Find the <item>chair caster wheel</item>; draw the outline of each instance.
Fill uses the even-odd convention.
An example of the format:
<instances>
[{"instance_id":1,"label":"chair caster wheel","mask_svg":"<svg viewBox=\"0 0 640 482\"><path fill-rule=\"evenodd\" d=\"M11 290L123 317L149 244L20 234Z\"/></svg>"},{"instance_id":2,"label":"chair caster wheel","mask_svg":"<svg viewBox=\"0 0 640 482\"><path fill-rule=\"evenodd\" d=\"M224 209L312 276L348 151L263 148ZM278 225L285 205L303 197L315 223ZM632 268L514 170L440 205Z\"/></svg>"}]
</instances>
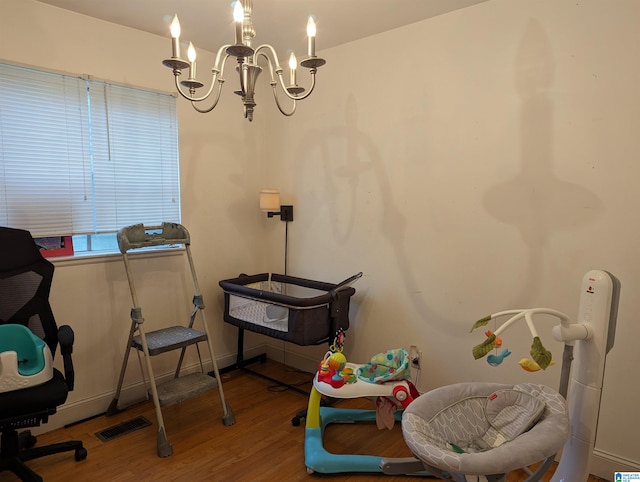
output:
<instances>
[{"instance_id":1,"label":"chair caster wheel","mask_svg":"<svg viewBox=\"0 0 640 482\"><path fill-rule=\"evenodd\" d=\"M300 417L295 417L291 419L291 424L294 426L300 426L301 422L301 421Z\"/></svg>"},{"instance_id":2,"label":"chair caster wheel","mask_svg":"<svg viewBox=\"0 0 640 482\"><path fill-rule=\"evenodd\" d=\"M24 449L28 449L33 447L37 444L37 439L29 430L25 430L27 431L21 432L18 436L18 446L20 450Z\"/></svg>"},{"instance_id":3,"label":"chair caster wheel","mask_svg":"<svg viewBox=\"0 0 640 482\"><path fill-rule=\"evenodd\" d=\"M37 442L37 438L34 436L30 434L26 437L26 438L24 442L24 447L28 449L29 448L31 448L35 446Z\"/></svg>"},{"instance_id":4,"label":"chair caster wheel","mask_svg":"<svg viewBox=\"0 0 640 482\"><path fill-rule=\"evenodd\" d=\"M86 449L83 447L75 450L74 457L76 461L81 461L87 458L88 453Z\"/></svg>"}]
</instances>

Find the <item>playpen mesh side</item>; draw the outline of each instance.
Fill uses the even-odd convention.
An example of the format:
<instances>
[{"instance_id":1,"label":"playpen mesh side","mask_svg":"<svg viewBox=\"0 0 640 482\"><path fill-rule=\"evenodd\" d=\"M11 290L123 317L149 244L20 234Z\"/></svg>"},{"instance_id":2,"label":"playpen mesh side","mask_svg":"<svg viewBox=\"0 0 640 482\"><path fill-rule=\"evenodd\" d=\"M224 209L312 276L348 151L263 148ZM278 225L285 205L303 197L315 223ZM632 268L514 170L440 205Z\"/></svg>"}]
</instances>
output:
<instances>
[{"instance_id":1,"label":"playpen mesh side","mask_svg":"<svg viewBox=\"0 0 640 482\"><path fill-rule=\"evenodd\" d=\"M224 291L225 306L223 320L239 328L297 344L301 346L314 345L329 342L340 327L346 331L349 327L349 308L350 298L355 292L355 288L347 287L333 291L337 285L283 275L265 273L251 276L241 275L237 278L218 282Z\"/></svg>"},{"instance_id":2,"label":"playpen mesh side","mask_svg":"<svg viewBox=\"0 0 640 482\"><path fill-rule=\"evenodd\" d=\"M250 300L231 295L230 298L230 305L229 314L234 318L278 331L288 332L288 309L282 308L284 316L280 318L270 319L267 313L268 306L276 306L254 300Z\"/></svg>"},{"instance_id":3,"label":"playpen mesh side","mask_svg":"<svg viewBox=\"0 0 640 482\"><path fill-rule=\"evenodd\" d=\"M234 318L273 330L284 332L289 331L289 319L290 311L288 307L255 299L247 298L230 294L229 301L229 315ZM306 292L314 295L323 294L320 290L315 290L311 289L269 280L270 281L262 281L245 285L246 288L250 288L258 290L263 293L269 293L295 295L298 292Z\"/></svg>"}]
</instances>

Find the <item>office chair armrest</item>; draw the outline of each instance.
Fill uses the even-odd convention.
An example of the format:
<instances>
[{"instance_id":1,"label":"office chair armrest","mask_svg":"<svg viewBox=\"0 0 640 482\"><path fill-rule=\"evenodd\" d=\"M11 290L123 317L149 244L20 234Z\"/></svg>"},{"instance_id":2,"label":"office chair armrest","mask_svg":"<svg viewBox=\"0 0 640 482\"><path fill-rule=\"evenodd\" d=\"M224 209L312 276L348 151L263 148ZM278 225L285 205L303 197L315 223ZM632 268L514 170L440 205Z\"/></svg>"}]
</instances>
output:
<instances>
[{"instance_id":1,"label":"office chair armrest","mask_svg":"<svg viewBox=\"0 0 640 482\"><path fill-rule=\"evenodd\" d=\"M74 333L71 327L67 325L59 326L58 333L58 340L60 344L61 352L63 359L65 375L65 380L69 391L72 391L74 387L74 377L75 379L72 357L74 338Z\"/></svg>"}]
</instances>

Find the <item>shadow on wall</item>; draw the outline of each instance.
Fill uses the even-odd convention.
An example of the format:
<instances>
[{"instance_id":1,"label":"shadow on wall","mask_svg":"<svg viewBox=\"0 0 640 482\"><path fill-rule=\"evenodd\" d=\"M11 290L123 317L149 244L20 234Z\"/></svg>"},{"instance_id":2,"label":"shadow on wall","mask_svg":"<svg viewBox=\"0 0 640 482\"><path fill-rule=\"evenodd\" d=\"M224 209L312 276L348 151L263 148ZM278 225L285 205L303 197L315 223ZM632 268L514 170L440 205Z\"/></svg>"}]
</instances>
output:
<instances>
[{"instance_id":1,"label":"shadow on wall","mask_svg":"<svg viewBox=\"0 0 640 482\"><path fill-rule=\"evenodd\" d=\"M543 262L549 262L546 252L552 233L593 222L603 209L602 203L594 193L579 185L559 179L553 172L553 136L558 134L553 125L553 104L550 92L554 75L554 64L548 37L538 22L532 21L527 27L517 51L515 62L515 87L521 98L521 105L519 121L521 136L521 170L513 179L489 189L484 195L483 205L488 214L505 224L518 229L528 250L527 266L523 269L522 286L513 288L530 298L540 291ZM308 132L306 141L299 144L306 147L297 158L306 156L310 145L315 145L321 160L321 169L319 182L321 195L314 204L323 206L332 222L327 227L338 244L345 244L352 236L357 223L357 211L367 204L368 199L357 199L365 194L360 184L366 175L375 187L374 200L380 211L380 226L369 234L386 240L393 251L396 268L406 293L413 293L420 282L417 266L412 261L414 253L408 252L404 242L409 230L408 220L398 206L390 180L387 164L380 154L375 141L359 125L358 108L355 96L349 95L345 109L346 125ZM438 313L425 296L410 296L413 307L423 320L428 320L429 328L458 337L460 328ZM332 143L337 140L340 146L337 156L332 149Z\"/></svg>"},{"instance_id":2,"label":"shadow on wall","mask_svg":"<svg viewBox=\"0 0 640 482\"><path fill-rule=\"evenodd\" d=\"M308 153L309 145L316 144L321 162L321 176L318 180L321 194L315 205L321 206L328 211L327 218L333 220L327 227L338 244L346 244L352 237L354 228L358 225L356 217L358 209L371 202L378 206L381 214L379 225L371 235L385 239L394 254L395 268L404 285L404 290L409 293L414 293L421 282L415 274L416 265L412 260L412 254L408 252L403 242L407 235L408 220L396 202L385 162L372 138L359 127L358 105L354 96L349 94L345 108L345 117L346 125L327 129L310 131L306 140L299 144L305 148L297 158L303 157ZM428 320L429 327L452 334L457 334L457 328L437 314L428 303L428 299L421 295L410 297L416 312L420 313L421 320ZM359 184L366 175L377 188L370 190L371 200L357 198L364 193ZM342 141L341 154L337 156L331 150L331 143L336 140ZM368 268L362 267L366 277ZM366 319L367 314L358 313ZM402 317L401 313L395 315Z\"/></svg>"},{"instance_id":3,"label":"shadow on wall","mask_svg":"<svg viewBox=\"0 0 640 482\"><path fill-rule=\"evenodd\" d=\"M558 133L553 129L553 103L548 94L554 77L554 62L547 35L537 21L530 21L517 52L515 75L515 86L521 98L520 126L522 153L522 169L512 180L497 185L485 194L483 202L487 212L502 222L517 228L529 250L528 267L522 278L526 284L521 290L531 294L537 292L541 285L541 268L545 260L545 250L552 232L593 222L603 208L602 203L596 195L583 187L557 178L553 171L553 136Z\"/></svg>"},{"instance_id":4,"label":"shadow on wall","mask_svg":"<svg viewBox=\"0 0 640 482\"><path fill-rule=\"evenodd\" d=\"M239 129L220 128L216 117L213 128L206 114L194 114L201 117L201 128L185 131L181 138L181 183L183 191L188 193L182 200L183 223L190 231L194 258L201 288L207 307L207 317L222 316L224 304L222 291L218 285L219 280L253 270L263 265L265 252L255 248L254 240L260 227L259 223L258 194L261 187L254 182L255 160L259 158L258 142L243 123ZM225 348L220 351L234 353L237 340L237 329L223 322L218 338ZM212 116L226 116L225 111L208 114ZM244 123L240 112L233 111Z\"/></svg>"}]
</instances>

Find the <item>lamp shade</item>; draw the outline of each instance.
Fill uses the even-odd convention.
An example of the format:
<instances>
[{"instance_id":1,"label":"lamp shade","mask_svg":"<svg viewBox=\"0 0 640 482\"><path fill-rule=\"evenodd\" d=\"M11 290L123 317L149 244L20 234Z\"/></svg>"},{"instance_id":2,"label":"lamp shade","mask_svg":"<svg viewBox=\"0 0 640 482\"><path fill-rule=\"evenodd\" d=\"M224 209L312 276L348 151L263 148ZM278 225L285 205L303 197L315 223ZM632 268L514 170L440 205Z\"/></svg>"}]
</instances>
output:
<instances>
[{"instance_id":1,"label":"lamp shade","mask_svg":"<svg viewBox=\"0 0 640 482\"><path fill-rule=\"evenodd\" d=\"M280 209L280 194L278 190L271 190L267 189L260 192L260 210L267 212L278 212Z\"/></svg>"}]
</instances>

